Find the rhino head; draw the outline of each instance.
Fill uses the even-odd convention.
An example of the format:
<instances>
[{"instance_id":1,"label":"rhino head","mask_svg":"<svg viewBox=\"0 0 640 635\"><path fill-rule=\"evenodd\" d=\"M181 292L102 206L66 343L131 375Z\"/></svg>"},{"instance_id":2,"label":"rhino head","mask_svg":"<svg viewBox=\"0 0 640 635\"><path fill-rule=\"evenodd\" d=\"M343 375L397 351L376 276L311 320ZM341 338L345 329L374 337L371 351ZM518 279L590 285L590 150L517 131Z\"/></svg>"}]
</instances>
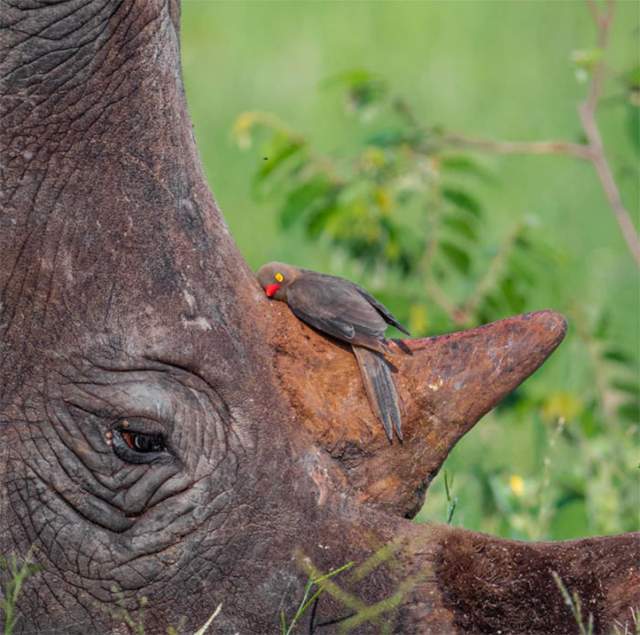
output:
<instances>
[{"instance_id":1,"label":"rhino head","mask_svg":"<svg viewBox=\"0 0 640 635\"><path fill-rule=\"evenodd\" d=\"M146 597L146 632L194 632L221 603L214 632L266 633L276 630L280 611L290 615L298 606L309 571L328 571L352 561L369 565L339 579L344 596L323 595L313 618L329 632L345 624L362 632L378 632L382 621L399 632L561 631L575 623L549 573L554 570L587 601L599 627L629 618L628 609L638 598L638 535L556 544L513 543L442 526L415 526L407 520L419 509L429 484L454 444L478 419L537 368L563 339L564 318L549 311L512 318L470 331L406 343L413 355L397 355L399 389L406 406L406 443L389 445L367 404L354 359L347 350L296 321L285 307L268 303L236 248L202 176L179 72L178 4L159 0L50 3L0 0L2 27L0 283L0 555L31 553L40 570L27 580L18 598L16 631L65 633L124 632ZM9 571L2 570L5 616Z\"/></svg>"}]
</instances>

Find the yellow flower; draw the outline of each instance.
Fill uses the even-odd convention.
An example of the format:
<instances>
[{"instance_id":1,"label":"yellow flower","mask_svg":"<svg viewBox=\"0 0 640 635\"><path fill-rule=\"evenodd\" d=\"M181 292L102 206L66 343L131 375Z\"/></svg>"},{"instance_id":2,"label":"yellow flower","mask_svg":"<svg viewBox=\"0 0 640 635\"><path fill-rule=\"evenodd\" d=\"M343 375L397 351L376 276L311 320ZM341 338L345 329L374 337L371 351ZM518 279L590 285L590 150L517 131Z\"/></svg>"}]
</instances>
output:
<instances>
[{"instance_id":1,"label":"yellow flower","mask_svg":"<svg viewBox=\"0 0 640 635\"><path fill-rule=\"evenodd\" d=\"M509 481L509 485L511 490L516 496L521 497L524 493L524 481L522 477L515 474L510 476Z\"/></svg>"},{"instance_id":2,"label":"yellow flower","mask_svg":"<svg viewBox=\"0 0 640 635\"><path fill-rule=\"evenodd\" d=\"M572 421L580 415L583 409L583 404L581 400L571 393L564 391L560 391L550 394L542 408L542 414L545 419L552 422L561 419L568 421Z\"/></svg>"}]
</instances>

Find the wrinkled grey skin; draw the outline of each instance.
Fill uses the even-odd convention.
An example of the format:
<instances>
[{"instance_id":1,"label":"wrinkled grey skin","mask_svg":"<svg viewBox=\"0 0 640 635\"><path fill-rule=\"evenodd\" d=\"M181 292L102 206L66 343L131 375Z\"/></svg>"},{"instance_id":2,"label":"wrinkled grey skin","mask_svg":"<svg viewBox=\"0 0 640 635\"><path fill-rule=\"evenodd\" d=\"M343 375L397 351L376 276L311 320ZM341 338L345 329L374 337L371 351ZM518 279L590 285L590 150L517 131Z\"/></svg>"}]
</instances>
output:
<instances>
[{"instance_id":1,"label":"wrinkled grey skin","mask_svg":"<svg viewBox=\"0 0 640 635\"><path fill-rule=\"evenodd\" d=\"M255 342L243 336L249 320L236 302L219 299L233 287L250 296L258 292L253 278L237 254L200 175L175 64L178 53L177 6L162 2L73 1L47 6L39 2L1 2L2 38L2 211L0 227L0 554L26 554L31 547L42 571L27 584L19 603L21 618L16 630L79 633L116 628L117 588L132 611L143 594L151 599L147 632L183 621L187 631L201 625L221 600L226 606L218 621L221 632L260 631L273 623L273 595L286 606L295 600L298 583L265 553L277 553L280 542L288 568L295 527L316 522L306 514L316 490L306 471L294 464L285 472L291 452L283 430L268 419L281 417L277 398L262 388L270 373ZM109 441L124 417L164 434L171 449L152 464L131 464L118 457ZM287 481L287 496L267 498L263 493L282 486ZM267 589L251 607L245 601L262 583Z\"/></svg>"},{"instance_id":2,"label":"wrinkled grey skin","mask_svg":"<svg viewBox=\"0 0 640 635\"><path fill-rule=\"evenodd\" d=\"M19 598L16 632L79 633L127 632L122 605L136 618L141 597L149 598L144 622L147 633L164 633L169 624L188 634L202 625L220 602L223 607L215 622L215 633L275 633L280 609L291 615L300 599L306 576L295 556L298 547L324 572L352 560L360 562L393 537L408 545L393 567L379 567L362 580L343 583L368 604L392 595L401 581L416 574L432 576L407 594L403 605L387 617L397 632L446 632L474 611L457 601L464 596L464 570L445 584L437 563L445 562L450 538L466 555L490 552L464 540L492 540L443 528L421 528L356 501L341 468L308 437L274 374L266 299L233 244L202 177L178 72L178 4L159 0L72 0L52 4L43 0L0 0L0 117L0 555L32 553L42 570L28 580ZM145 464L122 452L126 419L130 430L164 436L166 447ZM317 609L319 622L350 614L340 604L324 598ZM561 572L580 578L561 553L553 556ZM484 596L477 601L478 623L484 626ZM609 570L626 572L623 554ZM378 625L363 625L359 632L379 632ZM537 557L550 547L527 548ZM7 570L1 571L0 586L6 590ZM598 600L611 619L606 597ZM631 553L625 542L619 553Z\"/></svg>"}]
</instances>

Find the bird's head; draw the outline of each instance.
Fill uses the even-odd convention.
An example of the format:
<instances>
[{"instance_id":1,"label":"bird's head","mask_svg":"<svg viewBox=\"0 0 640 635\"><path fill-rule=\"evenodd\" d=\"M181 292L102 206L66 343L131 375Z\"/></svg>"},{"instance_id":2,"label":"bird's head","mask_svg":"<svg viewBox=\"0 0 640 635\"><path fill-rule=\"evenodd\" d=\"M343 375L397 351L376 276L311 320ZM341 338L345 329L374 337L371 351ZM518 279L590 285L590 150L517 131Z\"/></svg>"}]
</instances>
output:
<instances>
[{"instance_id":1,"label":"bird's head","mask_svg":"<svg viewBox=\"0 0 640 635\"><path fill-rule=\"evenodd\" d=\"M272 262L262 266L257 273L257 279L268 297L279 300L286 300L287 289L290 284L301 275L301 271L293 266L278 262Z\"/></svg>"}]
</instances>

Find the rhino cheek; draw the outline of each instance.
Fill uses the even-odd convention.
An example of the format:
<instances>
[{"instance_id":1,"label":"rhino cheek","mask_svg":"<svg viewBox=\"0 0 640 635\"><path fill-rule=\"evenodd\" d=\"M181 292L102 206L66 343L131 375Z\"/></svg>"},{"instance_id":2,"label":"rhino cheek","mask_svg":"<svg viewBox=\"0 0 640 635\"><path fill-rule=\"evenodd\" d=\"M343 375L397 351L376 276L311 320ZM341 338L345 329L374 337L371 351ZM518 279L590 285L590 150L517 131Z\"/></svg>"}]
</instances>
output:
<instances>
[{"instance_id":1,"label":"rhino cheek","mask_svg":"<svg viewBox=\"0 0 640 635\"><path fill-rule=\"evenodd\" d=\"M180 371L153 370L128 372L120 370L112 373L100 370L77 377L67 369L64 374L72 379L29 398L27 413L11 427L22 443L10 445L7 466L13 477L7 485L9 503L16 517L24 519L24 551L32 545L48 560L45 565L97 598L105 601L114 586L124 591L148 590L180 571L180 576L194 575L204 557L213 562L228 539L220 529L230 518L229 507L238 472L238 457L246 451L225 429L232 425L227 409L203 382ZM169 422L173 454L167 461L146 465L128 465L115 455L106 435L115 416L162 417Z\"/></svg>"}]
</instances>

